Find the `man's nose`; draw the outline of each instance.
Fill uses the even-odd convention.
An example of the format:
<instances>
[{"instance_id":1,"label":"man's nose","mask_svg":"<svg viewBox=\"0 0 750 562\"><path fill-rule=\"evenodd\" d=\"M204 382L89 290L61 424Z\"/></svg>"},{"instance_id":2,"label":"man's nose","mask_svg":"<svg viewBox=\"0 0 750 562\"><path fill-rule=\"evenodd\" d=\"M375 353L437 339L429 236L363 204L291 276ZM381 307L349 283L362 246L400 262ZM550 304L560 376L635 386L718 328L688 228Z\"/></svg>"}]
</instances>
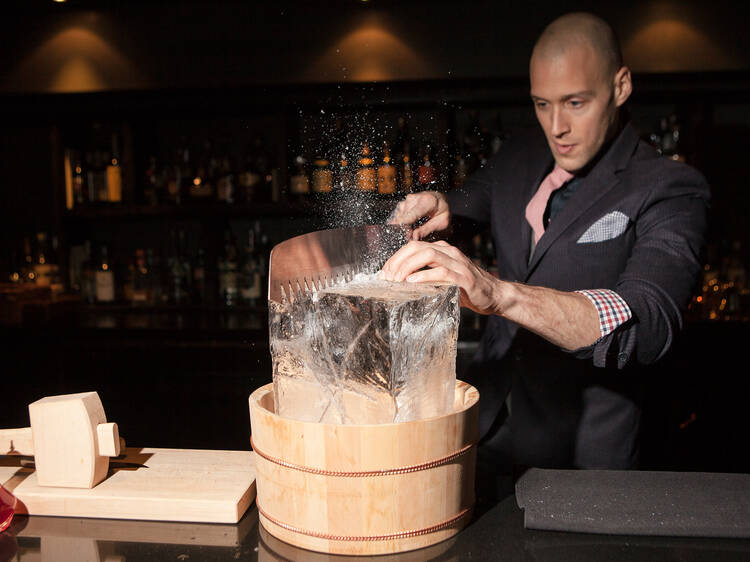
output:
<instances>
[{"instance_id":1,"label":"man's nose","mask_svg":"<svg viewBox=\"0 0 750 562\"><path fill-rule=\"evenodd\" d=\"M567 120L564 115L563 111L559 108L554 108L552 112L551 128L551 132L554 136L559 137L570 131L569 130L569 125Z\"/></svg>"}]
</instances>

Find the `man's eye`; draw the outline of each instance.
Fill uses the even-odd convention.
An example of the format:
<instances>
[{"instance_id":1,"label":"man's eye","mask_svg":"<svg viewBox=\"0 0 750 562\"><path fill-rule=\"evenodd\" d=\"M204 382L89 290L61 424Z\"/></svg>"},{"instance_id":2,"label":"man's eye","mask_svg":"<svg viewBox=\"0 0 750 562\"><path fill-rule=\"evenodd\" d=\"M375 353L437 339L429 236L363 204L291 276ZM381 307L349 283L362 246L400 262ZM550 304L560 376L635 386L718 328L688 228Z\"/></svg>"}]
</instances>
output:
<instances>
[{"instance_id":1,"label":"man's eye","mask_svg":"<svg viewBox=\"0 0 750 562\"><path fill-rule=\"evenodd\" d=\"M542 101L536 101L535 104L537 108L542 109L546 107L547 105L547 103Z\"/></svg>"},{"instance_id":2,"label":"man's eye","mask_svg":"<svg viewBox=\"0 0 750 562\"><path fill-rule=\"evenodd\" d=\"M580 100L571 100L570 99L569 104L572 108L579 108L583 106L584 102Z\"/></svg>"}]
</instances>

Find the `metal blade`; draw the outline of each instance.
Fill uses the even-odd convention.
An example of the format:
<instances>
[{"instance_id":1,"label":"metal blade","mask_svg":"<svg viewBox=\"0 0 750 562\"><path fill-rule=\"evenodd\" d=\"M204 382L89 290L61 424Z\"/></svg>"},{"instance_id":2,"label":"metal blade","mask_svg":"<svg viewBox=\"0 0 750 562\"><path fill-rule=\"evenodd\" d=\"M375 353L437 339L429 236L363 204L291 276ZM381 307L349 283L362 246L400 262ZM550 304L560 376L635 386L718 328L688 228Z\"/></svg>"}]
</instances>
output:
<instances>
[{"instance_id":1,"label":"metal blade","mask_svg":"<svg viewBox=\"0 0 750 562\"><path fill-rule=\"evenodd\" d=\"M368 225L356 227L317 231L292 238L278 244L270 251L268 299L277 303L287 299L293 300L299 296L349 280L358 273L373 273L378 271L389 257L408 241L410 231L408 227L397 225Z\"/></svg>"}]
</instances>

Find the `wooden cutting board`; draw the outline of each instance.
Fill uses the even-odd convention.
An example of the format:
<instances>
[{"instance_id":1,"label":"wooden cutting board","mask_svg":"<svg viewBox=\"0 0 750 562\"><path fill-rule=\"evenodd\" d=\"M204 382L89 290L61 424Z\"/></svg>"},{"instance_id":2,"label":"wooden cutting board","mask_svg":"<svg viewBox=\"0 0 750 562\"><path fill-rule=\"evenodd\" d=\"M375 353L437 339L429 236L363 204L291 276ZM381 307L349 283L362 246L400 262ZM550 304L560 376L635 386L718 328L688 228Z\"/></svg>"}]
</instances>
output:
<instances>
[{"instance_id":1,"label":"wooden cutting board","mask_svg":"<svg viewBox=\"0 0 750 562\"><path fill-rule=\"evenodd\" d=\"M29 457L0 456L0 482L18 498L17 513L54 516L220 523L237 523L255 498L255 466L252 451L233 451L139 448L126 448L125 454L111 460L108 477L92 489L45 487L38 485L33 467L33 459Z\"/></svg>"}]
</instances>

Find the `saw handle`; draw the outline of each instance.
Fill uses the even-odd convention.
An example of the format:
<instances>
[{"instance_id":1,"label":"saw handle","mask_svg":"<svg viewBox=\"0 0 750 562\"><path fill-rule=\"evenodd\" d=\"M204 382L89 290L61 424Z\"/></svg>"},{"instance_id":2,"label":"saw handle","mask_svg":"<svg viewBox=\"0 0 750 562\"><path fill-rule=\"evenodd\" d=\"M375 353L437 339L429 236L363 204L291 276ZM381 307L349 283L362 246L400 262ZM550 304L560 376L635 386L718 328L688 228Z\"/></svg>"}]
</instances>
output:
<instances>
[{"instance_id":1,"label":"saw handle","mask_svg":"<svg viewBox=\"0 0 750 562\"><path fill-rule=\"evenodd\" d=\"M34 456L33 436L31 427L24 428L4 429L0 430L0 455ZM97 433L98 452L99 456L115 457L119 456L125 447L125 441L119 435L118 427L116 423L106 423L97 425L96 429Z\"/></svg>"}]
</instances>

